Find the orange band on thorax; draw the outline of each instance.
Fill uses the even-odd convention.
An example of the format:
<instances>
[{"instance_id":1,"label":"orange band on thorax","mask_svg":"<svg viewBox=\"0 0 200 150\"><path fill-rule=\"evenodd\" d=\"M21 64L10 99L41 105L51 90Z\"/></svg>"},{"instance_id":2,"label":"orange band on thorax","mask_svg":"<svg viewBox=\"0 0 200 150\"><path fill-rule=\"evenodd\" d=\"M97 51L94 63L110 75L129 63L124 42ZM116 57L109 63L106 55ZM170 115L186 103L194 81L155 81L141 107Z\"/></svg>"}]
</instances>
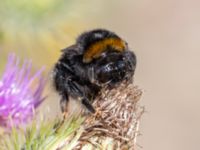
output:
<instances>
[{"instance_id":1,"label":"orange band on thorax","mask_svg":"<svg viewBox=\"0 0 200 150\"><path fill-rule=\"evenodd\" d=\"M95 43L90 46L89 47L85 52L83 56L83 61L84 63L88 63L92 61L93 59L97 58L104 52L108 50L108 47L110 47L115 50L121 52L125 50L126 48L126 43L122 40L118 38L106 38L106 39L99 41Z\"/></svg>"}]
</instances>

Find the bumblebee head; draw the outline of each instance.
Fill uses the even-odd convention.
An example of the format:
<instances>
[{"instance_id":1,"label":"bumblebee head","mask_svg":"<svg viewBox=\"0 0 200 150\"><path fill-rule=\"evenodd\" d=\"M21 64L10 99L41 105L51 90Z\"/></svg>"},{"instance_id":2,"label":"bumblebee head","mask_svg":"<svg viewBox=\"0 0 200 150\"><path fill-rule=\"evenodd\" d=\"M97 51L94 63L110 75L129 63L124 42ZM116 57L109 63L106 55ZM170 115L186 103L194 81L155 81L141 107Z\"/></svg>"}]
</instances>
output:
<instances>
[{"instance_id":1,"label":"bumblebee head","mask_svg":"<svg viewBox=\"0 0 200 150\"><path fill-rule=\"evenodd\" d=\"M98 29L87 32L86 32L79 36L77 40L77 43L80 44L83 49L83 62L85 63L89 63L93 60L98 58L103 54L109 52L118 52L120 53L126 50L127 48L127 43L114 33L110 31L102 29Z\"/></svg>"}]
</instances>

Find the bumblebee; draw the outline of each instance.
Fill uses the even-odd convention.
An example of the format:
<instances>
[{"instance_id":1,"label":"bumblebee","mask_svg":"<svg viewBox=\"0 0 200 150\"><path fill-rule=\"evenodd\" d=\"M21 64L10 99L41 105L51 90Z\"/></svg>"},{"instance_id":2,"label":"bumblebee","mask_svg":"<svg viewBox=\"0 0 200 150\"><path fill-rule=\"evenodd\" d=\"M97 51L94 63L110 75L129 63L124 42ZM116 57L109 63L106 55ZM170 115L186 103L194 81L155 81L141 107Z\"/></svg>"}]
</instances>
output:
<instances>
[{"instance_id":1,"label":"bumblebee","mask_svg":"<svg viewBox=\"0 0 200 150\"><path fill-rule=\"evenodd\" d=\"M133 77L136 65L136 57L133 51L130 50L127 43L117 35L113 32L103 29L96 29L91 31L85 32L78 37L75 44L66 48L62 50L62 54L60 58L53 68L53 81L55 89L61 96L60 104L62 112L67 112L67 105L70 97L76 100L80 100L83 106L85 106L89 112L94 113L96 109L91 105L97 95L100 93L101 89L107 86L110 88L117 86L124 80L131 82Z\"/></svg>"}]
</instances>

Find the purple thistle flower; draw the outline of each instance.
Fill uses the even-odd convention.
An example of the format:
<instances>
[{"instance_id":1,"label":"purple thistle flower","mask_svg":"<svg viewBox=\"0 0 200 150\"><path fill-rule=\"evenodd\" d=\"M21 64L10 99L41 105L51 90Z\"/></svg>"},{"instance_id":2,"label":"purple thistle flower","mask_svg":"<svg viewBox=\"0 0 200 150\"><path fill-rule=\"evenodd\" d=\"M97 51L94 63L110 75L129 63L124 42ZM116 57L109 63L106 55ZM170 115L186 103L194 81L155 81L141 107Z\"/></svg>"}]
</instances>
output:
<instances>
[{"instance_id":1,"label":"purple thistle flower","mask_svg":"<svg viewBox=\"0 0 200 150\"><path fill-rule=\"evenodd\" d=\"M31 75L31 71L32 63L29 61L24 61L24 63L20 68L19 65L19 59L13 54L9 54L7 65L1 79L0 80L0 126L9 127L13 125L17 126L22 123L27 123L34 115L34 109L38 107L44 99L44 97L42 97L42 93L44 89L45 83L45 81L41 74L43 70L44 69L41 69L32 76ZM39 82L34 82L37 81Z\"/></svg>"}]
</instances>

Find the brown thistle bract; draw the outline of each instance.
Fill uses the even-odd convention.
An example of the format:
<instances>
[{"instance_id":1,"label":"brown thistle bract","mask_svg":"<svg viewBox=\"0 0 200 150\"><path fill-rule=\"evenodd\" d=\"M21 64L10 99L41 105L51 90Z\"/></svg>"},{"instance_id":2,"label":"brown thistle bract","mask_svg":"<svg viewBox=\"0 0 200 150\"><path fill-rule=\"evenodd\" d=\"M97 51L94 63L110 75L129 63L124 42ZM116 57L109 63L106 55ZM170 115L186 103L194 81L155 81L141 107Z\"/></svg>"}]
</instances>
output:
<instances>
[{"instance_id":1,"label":"brown thistle bract","mask_svg":"<svg viewBox=\"0 0 200 150\"><path fill-rule=\"evenodd\" d=\"M107 88L103 90L99 97L94 101L93 105L96 109L96 114L87 117L83 125L84 130L75 149L73 150L81 150L79 149L86 150L92 149L109 150L131 150L135 149L136 143L136 138L138 134L139 122L141 116L144 110L144 109L137 104L142 94L142 91L132 84L124 83L117 87L111 90Z\"/></svg>"}]
</instances>

